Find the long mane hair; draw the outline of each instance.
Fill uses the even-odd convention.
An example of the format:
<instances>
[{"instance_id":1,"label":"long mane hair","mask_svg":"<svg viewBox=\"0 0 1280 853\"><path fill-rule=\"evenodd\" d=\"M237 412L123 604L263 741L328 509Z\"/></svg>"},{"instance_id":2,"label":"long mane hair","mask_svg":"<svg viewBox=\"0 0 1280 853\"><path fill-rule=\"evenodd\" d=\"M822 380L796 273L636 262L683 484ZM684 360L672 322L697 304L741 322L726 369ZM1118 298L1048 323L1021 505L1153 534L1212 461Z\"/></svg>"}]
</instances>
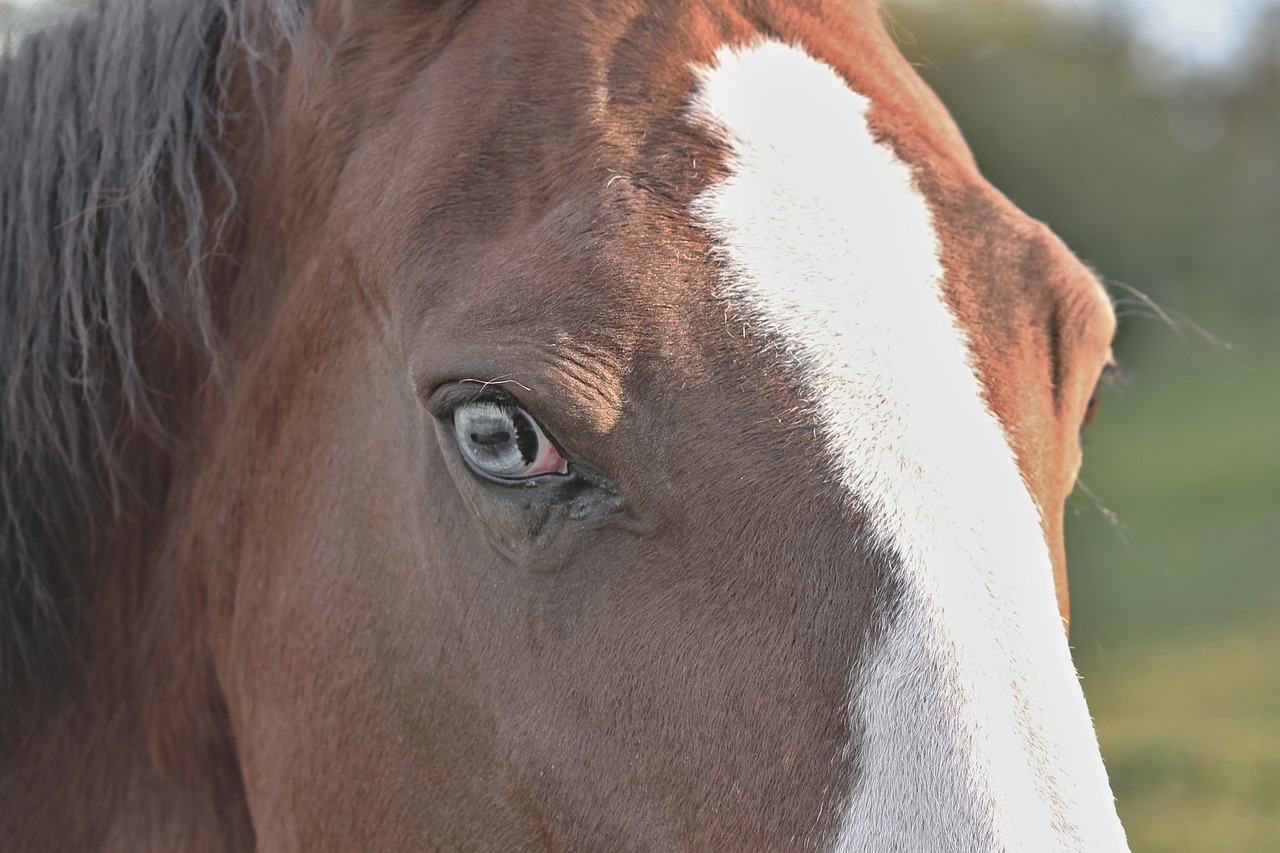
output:
<instances>
[{"instance_id":1,"label":"long mane hair","mask_svg":"<svg viewBox=\"0 0 1280 853\"><path fill-rule=\"evenodd\" d=\"M119 0L32 36L0 61L0 696L0 732L18 693L48 680L74 628L77 603L102 527L115 523L131 480L122 452L127 435L140 433L164 447L165 421L149 376L157 357L151 344L161 331L208 364L216 364L219 332L209 293L206 255L216 243L235 193L218 143L228 110L221 95L236 57L257 58L265 31L288 32L299 16L295 0L270 0L258 7L232 0ZM208 215L211 191L231 199L218 217Z\"/></svg>"}]
</instances>

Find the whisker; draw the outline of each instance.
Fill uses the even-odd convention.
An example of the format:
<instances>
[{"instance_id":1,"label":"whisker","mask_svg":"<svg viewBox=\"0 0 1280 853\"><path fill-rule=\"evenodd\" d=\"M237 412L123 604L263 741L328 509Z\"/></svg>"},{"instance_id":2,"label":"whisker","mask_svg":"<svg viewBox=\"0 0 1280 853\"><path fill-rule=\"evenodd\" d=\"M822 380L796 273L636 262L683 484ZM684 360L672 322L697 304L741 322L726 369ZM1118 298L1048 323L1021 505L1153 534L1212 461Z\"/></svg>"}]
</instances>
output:
<instances>
[{"instance_id":1,"label":"whisker","mask_svg":"<svg viewBox=\"0 0 1280 853\"><path fill-rule=\"evenodd\" d=\"M1108 280L1109 285L1122 288L1136 298L1139 303L1146 306L1176 334L1185 340L1185 335L1171 316L1157 303L1143 292L1131 285L1117 280Z\"/></svg>"},{"instance_id":2,"label":"whisker","mask_svg":"<svg viewBox=\"0 0 1280 853\"><path fill-rule=\"evenodd\" d=\"M499 385L512 384L528 392L532 393L532 389L515 379L511 378L506 378L517 374L506 374L490 380L484 380L473 378L465 378L458 381L461 383L470 383L479 384L484 388L494 385Z\"/></svg>"},{"instance_id":3,"label":"whisker","mask_svg":"<svg viewBox=\"0 0 1280 853\"><path fill-rule=\"evenodd\" d=\"M1177 319L1197 335L1215 347L1229 360L1234 364L1252 374L1257 372L1256 368L1240 360L1235 354L1235 347L1232 343L1214 335L1182 313L1169 309L1169 314Z\"/></svg>"},{"instance_id":4,"label":"whisker","mask_svg":"<svg viewBox=\"0 0 1280 853\"><path fill-rule=\"evenodd\" d=\"M1251 373L1256 373L1256 368L1243 362L1234 355L1235 347L1232 343L1212 334L1185 314L1172 309L1166 309L1138 288L1119 280L1107 280L1108 286L1120 288L1132 296L1112 299L1115 307L1129 309L1116 311L1117 319L1132 317L1159 320L1178 336L1184 343L1190 343L1188 332L1208 343L1236 366Z\"/></svg>"},{"instance_id":5,"label":"whisker","mask_svg":"<svg viewBox=\"0 0 1280 853\"><path fill-rule=\"evenodd\" d=\"M1081 480L1077 480L1075 488L1091 501L1094 507L1107 521L1119 540L1129 549L1133 549L1132 543L1126 534L1128 526L1122 522L1118 514L1103 503L1099 497Z\"/></svg>"}]
</instances>

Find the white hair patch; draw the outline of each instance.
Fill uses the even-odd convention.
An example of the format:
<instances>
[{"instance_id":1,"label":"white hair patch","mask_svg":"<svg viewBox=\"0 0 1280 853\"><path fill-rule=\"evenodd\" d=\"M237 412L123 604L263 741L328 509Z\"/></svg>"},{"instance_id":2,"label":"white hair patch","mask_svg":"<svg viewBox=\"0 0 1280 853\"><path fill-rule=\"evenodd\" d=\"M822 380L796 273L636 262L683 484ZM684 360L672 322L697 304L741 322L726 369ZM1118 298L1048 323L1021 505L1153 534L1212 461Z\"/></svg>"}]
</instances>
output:
<instances>
[{"instance_id":1,"label":"white hair patch","mask_svg":"<svg viewBox=\"0 0 1280 853\"><path fill-rule=\"evenodd\" d=\"M1050 561L1036 510L1001 426L984 401L963 332L947 306L932 214L904 162L875 138L866 121L870 104L830 68L794 47L767 40L742 49L723 48L700 76L688 116L724 141L729 175L695 198L690 213L712 240L726 265L722 295L740 315L779 343L801 377L821 428L822 443L851 509L866 515L880 547L895 555L902 597L876 642L851 675L850 728L862 733L856 746L859 777L844 797L836 851L1067 851L1128 849L1056 607Z\"/></svg>"}]
</instances>

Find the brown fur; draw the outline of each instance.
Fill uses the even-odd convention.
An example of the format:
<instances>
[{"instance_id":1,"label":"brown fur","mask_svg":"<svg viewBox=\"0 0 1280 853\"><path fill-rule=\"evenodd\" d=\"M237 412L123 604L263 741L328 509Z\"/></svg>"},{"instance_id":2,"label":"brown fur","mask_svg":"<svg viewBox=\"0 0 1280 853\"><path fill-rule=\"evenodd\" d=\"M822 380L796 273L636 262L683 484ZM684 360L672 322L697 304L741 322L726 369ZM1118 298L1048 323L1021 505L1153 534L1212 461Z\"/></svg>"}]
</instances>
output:
<instances>
[{"instance_id":1,"label":"brown fur","mask_svg":"<svg viewBox=\"0 0 1280 853\"><path fill-rule=\"evenodd\" d=\"M1098 286L1058 242L984 183L947 114L897 53L869 2L780 5L771 2L333 3L311 10L313 33L262 82L271 134L263 135L245 78L227 96L243 106L225 141L240 199L225 266L214 272L226 342L226 383L195 386L192 370L177 370L170 427L183 437L181 456L141 448L138 464L164 480L164 505L103 536L78 689L32 704L4 764L0 829L10 850L809 849L829 838L856 770L844 708L853 664L896 594L885 585L887 559L867 548L829 480L793 382L719 305L705 238L691 226L683 205L721 172L720 151L681 119L693 83L688 63L708 60L718 45L765 33L803 44L873 100L875 129L911 164L940 224L950 303L964 325L989 402L1006 428L1042 514L1066 612L1060 512L1078 463L1077 430L1113 328ZM442 384L505 378L574 460L590 460L620 494L622 509L557 523L531 540L513 527L522 517L458 467L430 409Z\"/></svg>"}]
</instances>

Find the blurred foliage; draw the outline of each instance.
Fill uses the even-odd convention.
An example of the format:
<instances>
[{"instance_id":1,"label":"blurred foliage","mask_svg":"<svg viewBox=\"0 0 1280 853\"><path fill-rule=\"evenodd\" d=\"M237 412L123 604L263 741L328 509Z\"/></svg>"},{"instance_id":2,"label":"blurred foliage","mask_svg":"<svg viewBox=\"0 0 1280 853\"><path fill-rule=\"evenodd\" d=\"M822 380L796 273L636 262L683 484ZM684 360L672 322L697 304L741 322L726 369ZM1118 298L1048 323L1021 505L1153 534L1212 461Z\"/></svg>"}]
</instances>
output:
<instances>
[{"instance_id":1,"label":"blurred foliage","mask_svg":"<svg viewBox=\"0 0 1280 853\"><path fill-rule=\"evenodd\" d=\"M1136 851L1280 851L1280 591L1280 429L1280 360L1249 370L1215 357L1196 362L1170 356L1144 371L1121 396L1108 401L1089 435L1082 480L1090 490L1072 496L1067 516L1072 602L1071 637L1122 816Z\"/></svg>"},{"instance_id":2,"label":"blurred foliage","mask_svg":"<svg viewBox=\"0 0 1280 853\"><path fill-rule=\"evenodd\" d=\"M1131 378L1111 392L1088 436L1082 486L1068 504L1073 643L1121 813L1135 851L1280 851L1280 392L1280 4L1261 18L1244 53L1222 68L1195 69L1139 43L1119 4L1088 14L1021 0L888 0L889 23L905 54L951 109L986 176L1022 208L1052 226L1108 283L1122 321L1116 349Z\"/></svg>"},{"instance_id":3,"label":"blurred foliage","mask_svg":"<svg viewBox=\"0 0 1280 853\"><path fill-rule=\"evenodd\" d=\"M1191 315L1219 335L1248 347L1280 326L1280 51L1280 6L1262 18L1247 54L1230 67L1198 73L1140 46L1120 11L1088 14L1013 0L913 3L889 3L890 22L905 53L956 116L986 175L1026 211L1047 222L1110 282L1134 287L1167 309ZM1138 325L1121 336L1122 356L1151 346L1164 334ZM1138 298L1117 285L1119 306L1147 314L1151 309L1129 301Z\"/></svg>"}]
</instances>

